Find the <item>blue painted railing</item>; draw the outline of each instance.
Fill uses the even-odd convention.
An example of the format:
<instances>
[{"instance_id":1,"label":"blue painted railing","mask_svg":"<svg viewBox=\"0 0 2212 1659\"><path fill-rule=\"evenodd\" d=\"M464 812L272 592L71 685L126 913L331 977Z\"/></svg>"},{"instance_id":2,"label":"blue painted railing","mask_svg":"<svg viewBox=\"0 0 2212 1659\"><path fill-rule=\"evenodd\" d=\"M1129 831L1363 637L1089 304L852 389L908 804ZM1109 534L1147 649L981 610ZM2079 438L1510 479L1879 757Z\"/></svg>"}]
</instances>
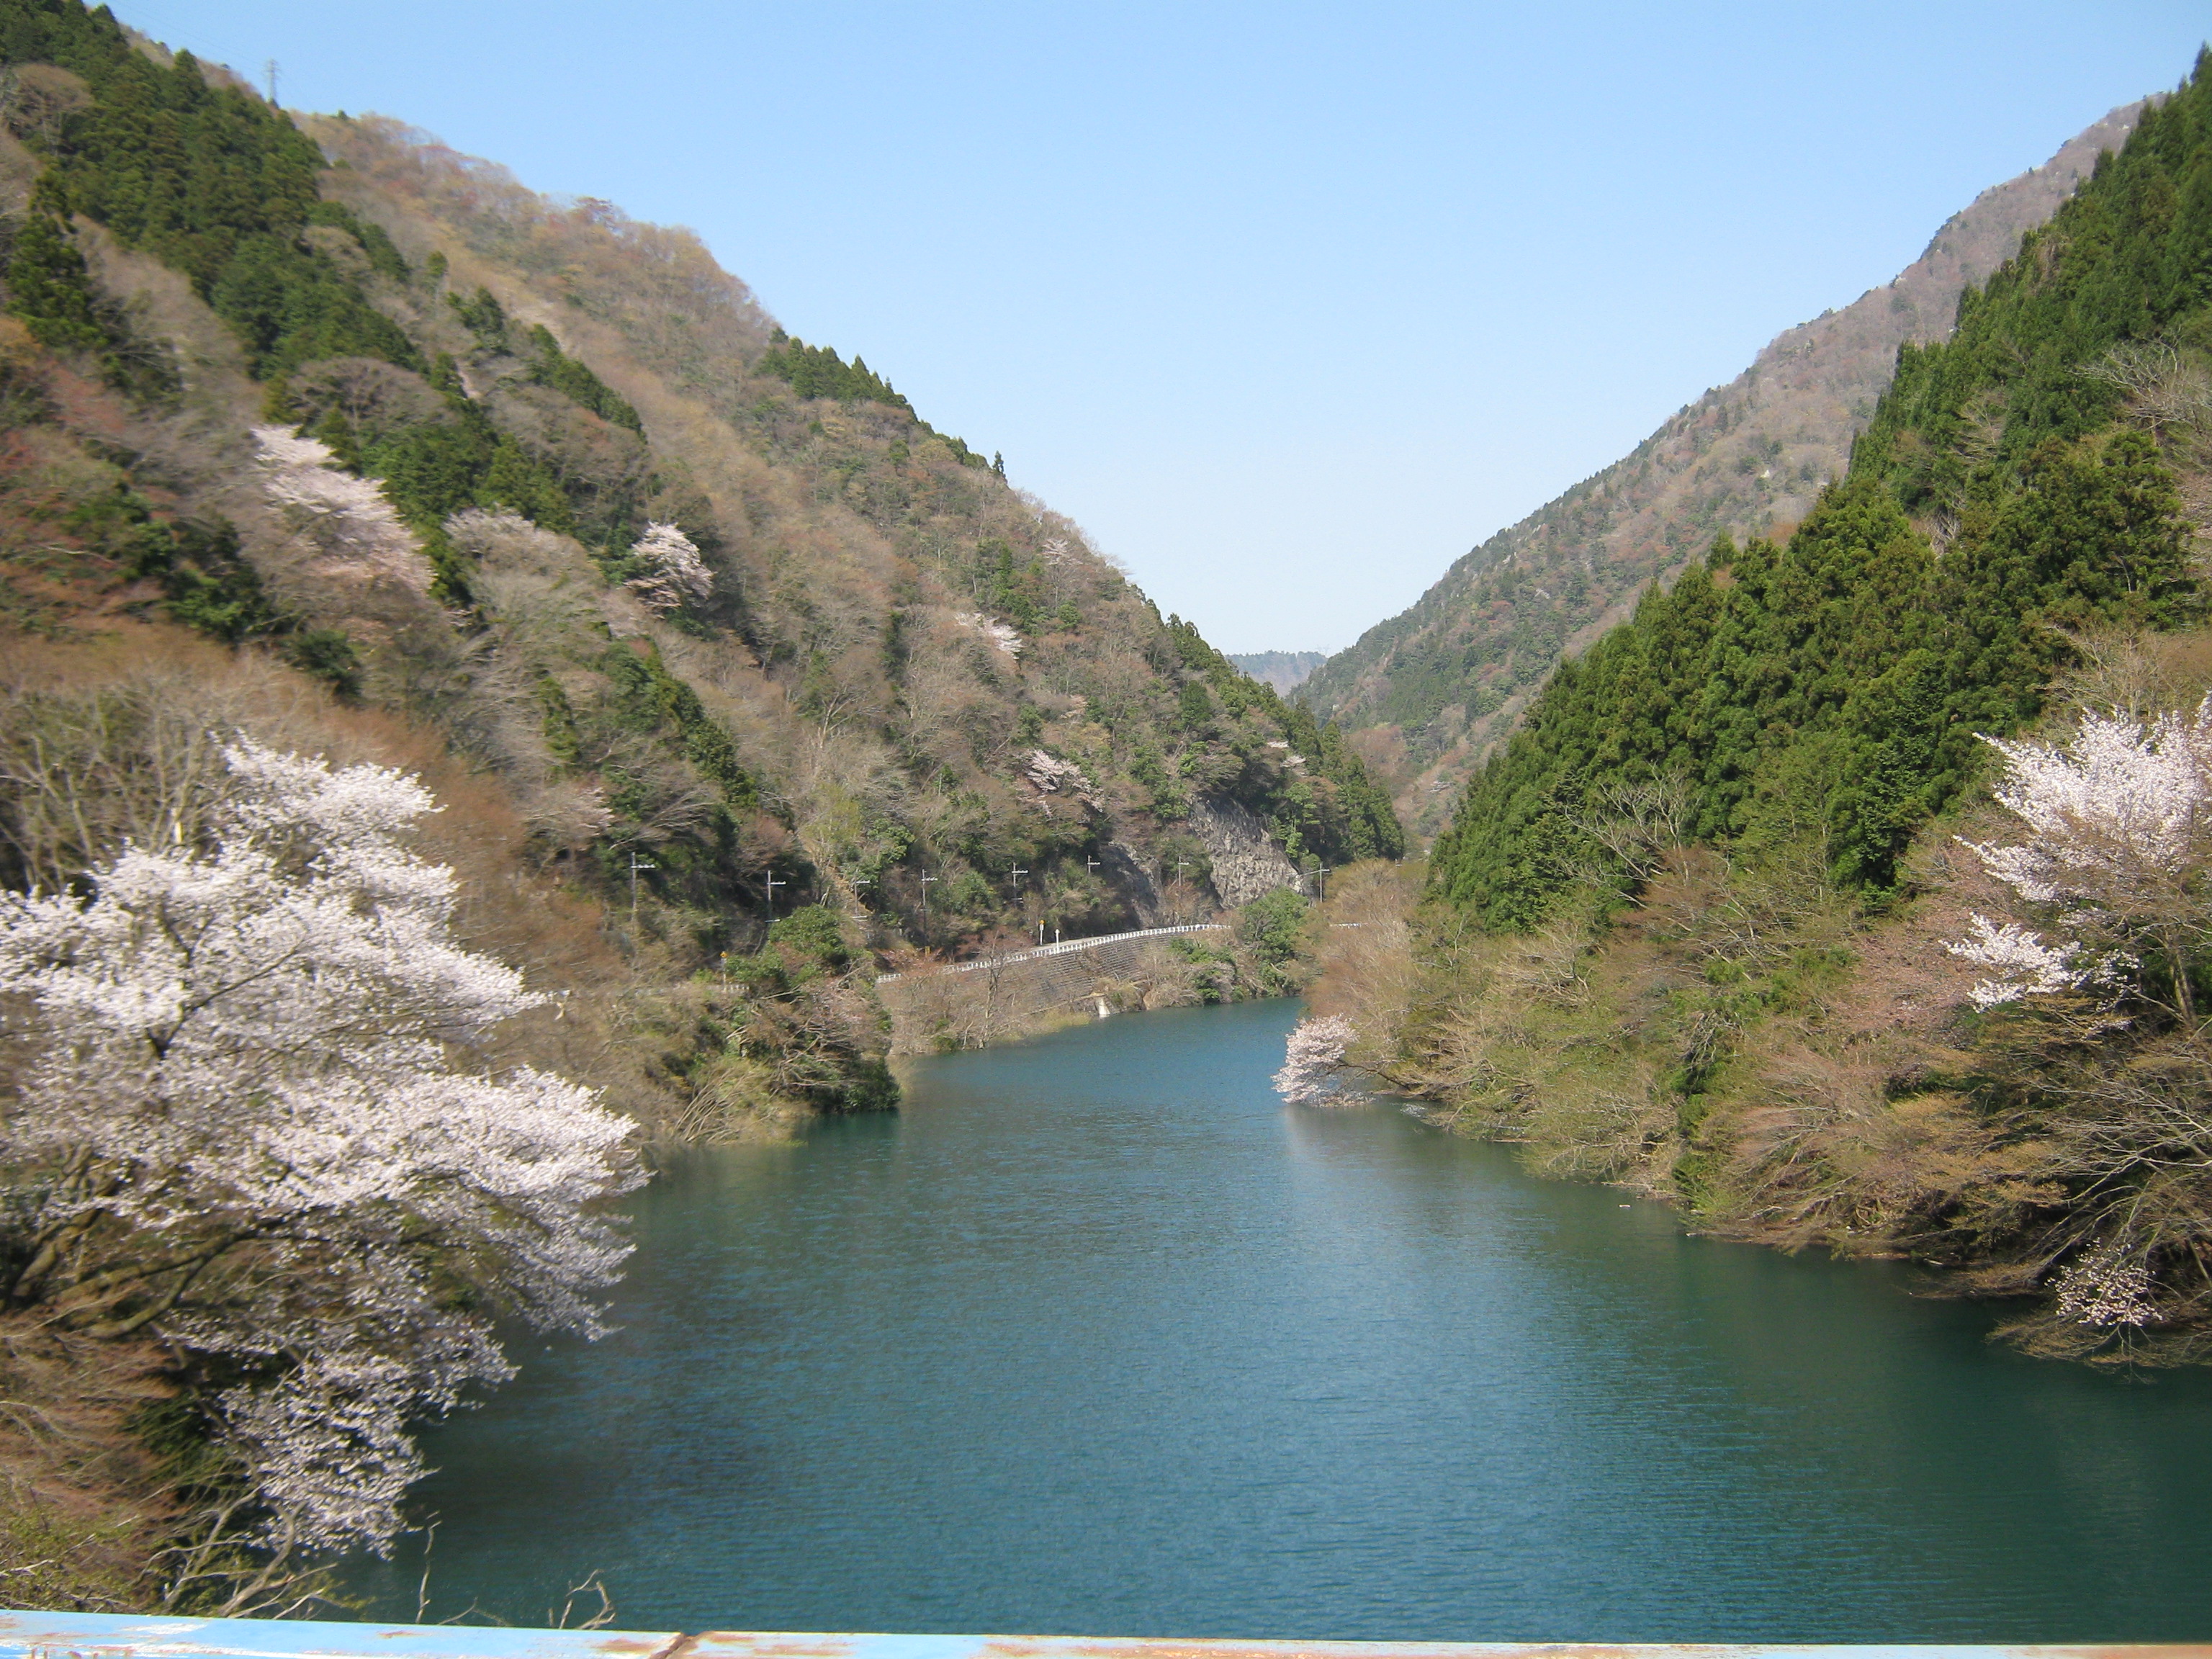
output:
<instances>
[{"instance_id":1,"label":"blue painted railing","mask_svg":"<svg viewBox=\"0 0 2212 1659\"><path fill-rule=\"evenodd\" d=\"M2125 1659L2126 1656L2161 1656L2165 1659L2212 1659L2212 1645L2096 1644L2012 1646L1735 1644L1661 1644L1320 1642L785 1632L564 1631L472 1626L431 1626L0 1612L0 1659Z\"/></svg>"}]
</instances>

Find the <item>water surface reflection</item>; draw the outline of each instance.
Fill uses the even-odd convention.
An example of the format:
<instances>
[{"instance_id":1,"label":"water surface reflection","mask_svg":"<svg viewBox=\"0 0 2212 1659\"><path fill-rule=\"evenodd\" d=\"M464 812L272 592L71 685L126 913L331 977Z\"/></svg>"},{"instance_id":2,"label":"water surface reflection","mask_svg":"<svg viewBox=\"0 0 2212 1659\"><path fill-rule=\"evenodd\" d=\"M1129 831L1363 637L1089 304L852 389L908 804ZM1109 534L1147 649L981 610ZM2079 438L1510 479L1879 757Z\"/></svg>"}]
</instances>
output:
<instances>
[{"instance_id":1,"label":"water surface reflection","mask_svg":"<svg viewBox=\"0 0 2212 1659\"><path fill-rule=\"evenodd\" d=\"M607 1343L536 1353L514 1388L433 1437L436 1614L468 1602L533 1623L563 1583L604 1570L625 1626L1367 1638L2085 1640L2189 1638L2211 1628L2212 1380L2192 1375L2140 1382L2020 1359L1984 1342L1988 1310L1908 1297L1899 1272L1684 1239L1672 1214L1603 1189L1532 1181L1499 1149L1449 1139L1391 1109L1285 1110L1267 1089L1294 1006L1277 1003L1115 1019L1024 1047L927 1062L899 1116L823 1125L799 1144L686 1156L639 1201L640 1255ZM410 1612L415 1563L404 1555L379 1581Z\"/></svg>"}]
</instances>

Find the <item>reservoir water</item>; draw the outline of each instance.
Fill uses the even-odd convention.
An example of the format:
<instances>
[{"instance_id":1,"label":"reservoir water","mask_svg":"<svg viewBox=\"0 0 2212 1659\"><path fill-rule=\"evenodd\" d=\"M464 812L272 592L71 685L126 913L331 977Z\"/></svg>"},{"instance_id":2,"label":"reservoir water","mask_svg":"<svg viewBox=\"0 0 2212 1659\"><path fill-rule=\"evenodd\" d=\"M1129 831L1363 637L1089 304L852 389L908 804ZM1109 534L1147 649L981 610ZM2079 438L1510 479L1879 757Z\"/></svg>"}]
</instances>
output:
<instances>
[{"instance_id":1,"label":"reservoir water","mask_svg":"<svg viewBox=\"0 0 2212 1659\"><path fill-rule=\"evenodd\" d=\"M563 1586L599 1571L623 1626L1400 1638L1983 1640L2201 1639L2212 1632L2212 1376L2128 1378L2020 1358L1987 1342L1992 1309L1915 1297L1908 1272L1686 1238L1676 1213L1607 1189L1533 1180L1501 1149L1446 1136L1389 1107L1285 1109L1267 1087L1297 1006L1280 1002L1116 1018L1018 1047L925 1061L899 1115L820 1123L797 1143L686 1154L636 1200L638 1253L605 1342L518 1347L523 1374L488 1405L431 1433L431 1618L477 1607L518 1624L543 1623ZM415 1536L368 1579L382 1616L413 1615L422 1543Z\"/></svg>"}]
</instances>

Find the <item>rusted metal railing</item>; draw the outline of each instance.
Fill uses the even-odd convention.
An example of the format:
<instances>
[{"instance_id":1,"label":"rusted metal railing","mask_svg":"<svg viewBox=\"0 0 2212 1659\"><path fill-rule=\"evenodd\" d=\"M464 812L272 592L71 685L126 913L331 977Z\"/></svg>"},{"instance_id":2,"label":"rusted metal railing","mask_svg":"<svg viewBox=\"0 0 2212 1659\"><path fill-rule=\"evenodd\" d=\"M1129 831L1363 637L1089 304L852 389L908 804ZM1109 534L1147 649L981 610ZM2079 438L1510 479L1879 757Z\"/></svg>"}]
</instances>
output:
<instances>
[{"instance_id":1,"label":"rusted metal railing","mask_svg":"<svg viewBox=\"0 0 2212 1659\"><path fill-rule=\"evenodd\" d=\"M2212 1645L2092 1644L2042 1645L1358 1642L737 1632L629 1632L180 1618L28 1612L0 1613L0 1659L2212 1659Z\"/></svg>"}]
</instances>

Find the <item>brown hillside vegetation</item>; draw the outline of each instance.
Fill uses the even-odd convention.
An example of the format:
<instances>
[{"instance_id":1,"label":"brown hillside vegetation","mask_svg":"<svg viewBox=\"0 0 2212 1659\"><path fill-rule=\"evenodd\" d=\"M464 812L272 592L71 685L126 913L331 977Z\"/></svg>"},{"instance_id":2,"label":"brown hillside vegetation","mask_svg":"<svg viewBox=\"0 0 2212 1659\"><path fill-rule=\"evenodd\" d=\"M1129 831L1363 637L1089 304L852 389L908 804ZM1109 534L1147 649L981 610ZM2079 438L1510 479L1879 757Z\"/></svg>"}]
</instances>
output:
<instances>
[{"instance_id":1,"label":"brown hillside vegetation","mask_svg":"<svg viewBox=\"0 0 2212 1659\"><path fill-rule=\"evenodd\" d=\"M1045 927L1073 937L1235 911L1235 927L1152 953L1100 994L1127 1007L1285 989L1310 869L1401 852L1398 824L1340 736L1249 678L962 440L937 431L862 361L789 338L687 231L640 224L604 203L558 204L391 120L290 118L231 76L160 50L74 0L0 0L0 886L15 951L0 1000L12 1205L0 1277L0 1598L53 1607L277 1613L317 1604L332 1553L393 1536L418 1420L501 1375L494 1317L588 1332L593 1292L621 1255L594 1207L636 1176L638 1140L781 1135L808 1114L888 1109L898 1099L878 972L1002 949ZM416 804L373 850L408 871L435 947L389 956L471 963L495 1024L371 1007L345 1041L222 1037L184 1107L170 1097L174 1031L247 985L307 986L361 1018L315 964L329 938L386 922L387 890L356 888L343 921L286 932L299 894L354 854L246 848L253 757ZM129 860L190 886L229 836L257 875L277 965L111 1018L51 990L76 970L59 938L127 908ZM345 1158L411 1158L324 1122L344 1087L383 1133L398 1090L329 1077L407 1044L409 1146L536 1134L535 1152L398 1176L340 1219L269 1219L256 1115L297 1112ZM132 1134L177 1118L215 1149L188 1165L216 1199L133 1210L149 1178ZM168 914L155 901L112 933L122 975L212 973L186 946L149 968ZM1017 1036L989 1007L921 1027L917 1048ZM462 1197L562 1163L556 1196ZM232 1086L240 1055L313 1074L283 1087ZM544 1251L486 1245L501 1226L548 1236ZM421 1228L392 1217L416 1203L459 1206ZM351 1266L298 1267L326 1248Z\"/></svg>"},{"instance_id":2,"label":"brown hillside vegetation","mask_svg":"<svg viewBox=\"0 0 2212 1659\"><path fill-rule=\"evenodd\" d=\"M1011 487L962 441L936 434L873 377L811 397L776 364L803 355L687 232L637 223L602 202L560 205L389 120L310 121L331 165L318 179L323 198L390 239L382 264L334 222L301 240L399 331L382 358L339 353L261 373L189 281L80 215L70 232L137 349L174 366L166 395L137 398L7 323L20 396L9 512L22 526L9 572L17 623L104 661L107 621L179 610L135 540L170 524L227 526L265 622L217 629L318 672L347 709L379 712L395 744L498 799L514 834L501 853L607 921L599 983L659 985L671 1047L623 1097L653 1122L704 1127L701 1102L749 1100L765 1117L879 1098L883 1040L861 972L872 960L963 951L995 928L1106 932L1158 919L1162 870L1176 861L1212 904L1212 860L1249 851L1217 824L1264 825L1282 884L1311 864L1395 847L1395 829L1350 754L1152 605L1066 519ZM401 525L372 498L352 521L320 501L356 466L374 483L423 431L451 433L456 411L501 446L474 505L424 514L397 483ZM728 963L760 951L772 915L822 907L850 986L788 1032L765 1009L829 993L732 994ZM750 1023L763 1042L826 1041L859 1070L769 1068L801 1096L731 1087L707 1044ZM651 520L697 548L702 591L659 599L631 544ZM270 419L321 441L330 459L280 463L250 428ZM17 137L0 136L20 214L42 163Z\"/></svg>"}]
</instances>

